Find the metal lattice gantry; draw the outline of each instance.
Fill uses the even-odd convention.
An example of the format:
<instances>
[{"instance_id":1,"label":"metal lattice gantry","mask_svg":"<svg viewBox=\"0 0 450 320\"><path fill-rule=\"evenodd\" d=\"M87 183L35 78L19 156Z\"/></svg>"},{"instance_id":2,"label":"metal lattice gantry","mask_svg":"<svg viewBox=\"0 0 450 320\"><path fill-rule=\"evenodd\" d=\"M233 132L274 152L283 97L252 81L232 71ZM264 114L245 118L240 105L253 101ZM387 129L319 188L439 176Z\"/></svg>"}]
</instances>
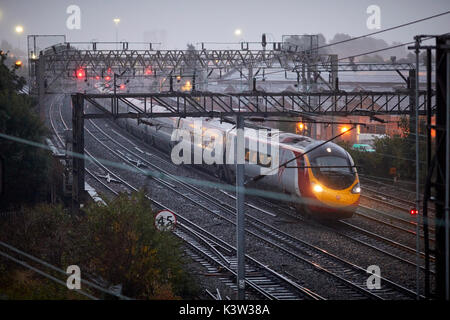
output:
<instances>
[{"instance_id":1,"label":"metal lattice gantry","mask_svg":"<svg viewBox=\"0 0 450 320\"><path fill-rule=\"evenodd\" d=\"M96 43L92 43L92 49L79 49L68 43L64 43L53 46L42 52L47 60L47 70L56 72L85 67L98 71L105 68L115 68L119 70L132 69L140 69L148 67L161 71L172 70L195 66L205 68L229 70L233 68L241 68L249 66L267 68L279 67L289 69L293 69L303 64L318 64L329 65L331 60L330 55L314 55L303 52L287 51L280 48L272 50L252 50L248 48L219 50L214 49L188 50L154 50L150 44L150 49L142 50L129 49L129 46L122 42L123 48L119 50L113 50L97 49Z\"/></svg>"},{"instance_id":2,"label":"metal lattice gantry","mask_svg":"<svg viewBox=\"0 0 450 320\"><path fill-rule=\"evenodd\" d=\"M164 76L177 73L206 72L206 77L216 79L226 75L231 72L240 71L242 76L251 80L254 70L256 74L263 70L276 68L299 73L306 71L316 73L324 72L333 73L333 78L337 78L337 71L379 71L410 70L414 68L410 63L354 63L338 64L337 54L318 54L305 51L297 51L285 50L283 46L274 46L274 50L250 50L247 45L237 49L220 50L216 49L162 50L154 50L150 43L148 49L129 49L128 43L122 41L120 50L104 49L98 49L98 42L88 43L88 49L75 47L69 41L49 47L42 51L38 60L45 60L45 71L48 76L58 77L65 73L69 75L79 68L85 68L91 76L102 76L107 69L119 73L127 72L134 75L145 74L146 70L151 69L152 74ZM30 65L36 64L37 57L34 55L34 59L30 59ZM249 70L249 75L242 73L244 69Z\"/></svg>"},{"instance_id":3,"label":"metal lattice gantry","mask_svg":"<svg viewBox=\"0 0 450 320\"><path fill-rule=\"evenodd\" d=\"M411 114L413 106L410 92L350 92L340 91L308 93L300 92L266 92L253 90L245 92L233 93L222 93L195 91L191 92L132 93L104 94L83 94L84 100L96 107L102 113L92 114L86 114L84 118L100 118L104 117L121 118L195 117L217 117L242 115L267 117L272 116L298 116L302 114L325 114L345 116L350 115L397 114ZM419 114L426 114L426 91L419 91ZM124 114L117 106L122 104L130 110ZM156 112L156 106L165 108L161 111L159 107Z\"/></svg>"},{"instance_id":4,"label":"metal lattice gantry","mask_svg":"<svg viewBox=\"0 0 450 320\"><path fill-rule=\"evenodd\" d=\"M390 71L409 70L410 74L414 72L413 65L406 63L353 63L339 64L337 55L312 53L307 51L289 50L280 44L272 49L250 50L248 46L242 45L240 49L207 49L169 50L155 50L150 43L146 49L130 49L127 42L120 43L122 48L113 50L103 48L96 42L85 44L81 48L78 43L63 42L40 51L39 59L30 59L34 66L35 85L32 89L37 89L40 105L44 105L43 97L46 92L54 92L50 89L59 79L66 80L74 76L76 70L83 67L86 72L86 80L98 78L102 79L106 72L111 75L120 74L126 77L135 77L146 74L147 68L151 70L150 74L156 78L161 78L186 73L193 77L193 83L207 84L209 80L217 79L237 71L247 80L249 89L254 78L263 70L272 69L297 73L297 83L312 85L304 92L293 93L289 92L273 93L256 91L233 94L230 100L219 94L207 92L207 86L198 85L199 92L194 90L186 94L175 93L170 97L184 100L182 104L200 112L227 111L245 104L249 110L266 109L265 113L276 112L299 112L345 114L363 111L403 114L409 113L414 105L411 93L415 88L410 87L410 93L404 92L362 92L350 93L339 91L338 76L339 71ZM173 93L164 93L160 87L159 91L161 95L155 94L149 99L151 103L159 101L163 106L168 104L163 100ZM319 81L327 86L327 91L319 92L317 85ZM329 72L329 78L325 81L320 72ZM419 97L422 114L424 109L423 98ZM199 107L198 99L204 103L203 108ZM207 104L211 105L212 110L204 109ZM62 82L62 86L67 86L67 82Z\"/></svg>"},{"instance_id":5,"label":"metal lattice gantry","mask_svg":"<svg viewBox=\"0 0 450 320\"><path fill-rule=\"evenodd\" d=\"M154 50L151 43L147 49L130 49L127 43L121 43L122 48L118 50L100 48L96 41L80 48L69 41L51 46L44 50L40 51L39 58L30 59L31 70L30 74L32 89L37 89L41 84L51 88L58 80L74 77L75 71L82 67L85 71L87 79L102 77L106 74L120 74L126 76L152 75L161 78L176 74L189 74L197 79L197 83L205 83L209 80L220 79L238 71L241 77L251 82L254 76L259 73L263 74L266 69L279 69L288 71L297 70L307 70L308 74L301 73L303 83L317 82L318 74L315 70L319 65L333 73L332 79L337 79L337 55L321 55L283 50L281 46L274 46L274 50L250 50L248 46L243 46L239 49L232 49L220 50L216 49L160 50ZM331 84L337 82L330 79ZM333 88L332 84L327 86Z\"/></svg>"},{"instance_id":6,"label":"metal lattice gantry","mask_svg":"<svg viewBox=\"0 0 450 320\"><path fill-rule=\"evenodd\" d=\"M170 72L180 72L194 68L209 70L221 70L225 72L251 67L265 69L279 68L291 71L300 71L303 66L314 67L317 71L332 72L335 68L339 71L380 71L409 70L414 68L413 64L405 63L355 63L337 64L337 56L332 54L326 55L311 55L300 52L292 52L280 50L185 50L80 50L70 47L70 43L56 47L56 51L46 50L44 54L46 61L46 71L55 73L84 68L92 70L93 74L99 74L109 68L119 71L132 70L139 72L145 72L146 68L150 68L154 71L163 73Z\"/></svg>"}]
</instances>

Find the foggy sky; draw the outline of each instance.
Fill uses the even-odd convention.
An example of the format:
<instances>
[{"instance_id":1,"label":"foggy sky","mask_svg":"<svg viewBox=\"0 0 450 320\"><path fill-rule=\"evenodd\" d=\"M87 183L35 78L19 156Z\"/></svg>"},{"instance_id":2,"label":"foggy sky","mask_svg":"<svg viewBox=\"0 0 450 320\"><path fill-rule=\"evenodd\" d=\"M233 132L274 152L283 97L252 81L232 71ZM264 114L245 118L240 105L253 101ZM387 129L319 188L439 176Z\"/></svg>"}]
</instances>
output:
<instances>
[{"instance_id":1,"label":"foggy sky","mask_svg":"<svg viewBox=\"0 0 450 320\"><path fill-rule=\"evenodd\" d=\"M25 47L27 34L65 34L68 41L115 41L115 26L112 19L118 16L121 20L119 27L119 40L136 41L163 41L166 49L184 49L187 43L212 42L260 41L262 33L267 33L269 41L280 41L283 34L309 34L322 33L328 41L338 32L356 36L375 31L366 29L367 16L366 9L371 3L381 6L381 25L382 29L445 11L450 9L450 0L338 0L315 0L311 1L289 0L173 0L169 1L139 0L0 0L0 40L6 40L14 45L18 44L18 37L13 28L19 24L24 26L25 31L20 40L21 48ZM450 15L438 18L376 36L390 43L412 41L415 34L438 34L450 31ZM78 5L81 9L81 30L67 30L66 25L67 16L66 8L72 4ZM243 31L240 37L235 36L233 31L238 28Z\"/></svg>"}]
</instances>

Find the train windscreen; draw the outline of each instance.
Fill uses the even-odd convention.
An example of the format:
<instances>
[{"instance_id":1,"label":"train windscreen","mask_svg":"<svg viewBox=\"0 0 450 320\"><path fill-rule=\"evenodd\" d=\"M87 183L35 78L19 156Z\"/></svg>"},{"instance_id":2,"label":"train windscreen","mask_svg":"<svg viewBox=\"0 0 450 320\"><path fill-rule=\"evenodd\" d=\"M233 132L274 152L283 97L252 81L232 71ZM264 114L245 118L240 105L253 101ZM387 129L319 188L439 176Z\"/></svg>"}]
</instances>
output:
<instances>
[{"instance_id":1,"label":"train windscreen","mask_svg":"<svg viewBox=\"0 0 450 320\"><path fill-rule=\"evenodd\" d=\"M330 188L339 190L347 188L351 186L355 179L355 171L352 167L352 165L348 157L341 155L317 154L309 158L314 176L325 186Z\"/></svg>"}]
</instances>

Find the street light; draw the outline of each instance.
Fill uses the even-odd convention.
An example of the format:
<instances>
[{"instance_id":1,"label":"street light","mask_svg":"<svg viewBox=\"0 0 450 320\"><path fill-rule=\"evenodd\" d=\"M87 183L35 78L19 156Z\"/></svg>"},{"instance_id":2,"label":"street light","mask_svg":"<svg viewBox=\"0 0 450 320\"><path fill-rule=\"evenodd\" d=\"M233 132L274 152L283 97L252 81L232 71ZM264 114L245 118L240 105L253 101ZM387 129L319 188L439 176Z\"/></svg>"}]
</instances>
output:
<instances>
[{"instance_id":1,"label":"street light","mask_svg":"<svg viewBox=\"0 0 450 320\"><path fill-rule=\"evenodd\" d=\"M238 28L234 31L235 38L236 37L238 38L241 45L241 49L245 48L244 47L244 39L240 36L242 36L242 30ZM251 82L253 78L253 74L252 67L250 67L248 68L249 72L249 78L248 76L249 84L249 89L251 86ZM243 83L241 80L241 89L243 89ZM247 50L248 48L248 42L247 44Z\"/></svg>"},{"instance_id":2,"label":"street light","mask_svg":"<svg viewBox=\"0 0 450 320\"><path fill-rule=\"evenodd\" d=\"M23 26L19 25L18 24L15 28L15 32L19 35L18 40L18 48L19 52L21 50L20 45L20 36L23 32L24 30Z\"/></svg>"},{"instance_id":3,"label":"street light","mask_svg":"<svg viewBox=\"0 0 450 320\"><path fill-rule=\"evenodd\" d=\"M350 130L349 129L349 128L345 126L340 129L341 133L345 133Z\"/></svg>"},{"instance_id":4,"label":"street light","mask_svg":"<svg viewBox=\"0 0 450 320\"><path fill-rule=\"evenodd\" d=\"M24 29L23 26L19 25L15 27L15 32L19 34L19 35L23 33Z\"/></svg>"},{"instance_id":5,"label":"street light","mask_svg":"<svg viewBox=\"0 0 450 320\"><path fill-rule=\"evenodd\" d=\"M121 18L114 18L113 21L115 23L116 27L116 49L118 49L118 26L121 20L119 19Z\"/></svg>"}]
</instances>

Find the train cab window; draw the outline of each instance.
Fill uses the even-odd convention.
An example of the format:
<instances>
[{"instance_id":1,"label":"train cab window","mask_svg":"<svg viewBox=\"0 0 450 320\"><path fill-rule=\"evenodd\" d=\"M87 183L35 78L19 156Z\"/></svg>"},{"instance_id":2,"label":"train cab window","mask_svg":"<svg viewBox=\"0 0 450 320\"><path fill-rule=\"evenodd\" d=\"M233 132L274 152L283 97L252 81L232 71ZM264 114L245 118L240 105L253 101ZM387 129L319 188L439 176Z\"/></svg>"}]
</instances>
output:
<instances>
[{"instance_id":1,"label":"train cab window","mask_svg":"<svg viewBox=\"0 0 450 320\"><path fill-rule=\"evenodd\" d=\"M314 175L321 183L330 188L337 189L344 189L349 187L354 181L355 177L351 165L347 159L342 157L334 156L318 156L313 158L311 163L312 167L312 171Z\"/></svg>"},{"instance_id":2,"label":"train cab window","mask_svg":"<svg viewBox=\"0 0 450 320\"><path fill-rule=\"evenodd\" d=\"M325 171L338 171L344 173L351 173L351 167L350 167L347 159L339 157L333 156L324 156L320 157L316 157L314 160L314 165L320 167L320 171L324 172Z\"/></svg>"}]
</instances>

